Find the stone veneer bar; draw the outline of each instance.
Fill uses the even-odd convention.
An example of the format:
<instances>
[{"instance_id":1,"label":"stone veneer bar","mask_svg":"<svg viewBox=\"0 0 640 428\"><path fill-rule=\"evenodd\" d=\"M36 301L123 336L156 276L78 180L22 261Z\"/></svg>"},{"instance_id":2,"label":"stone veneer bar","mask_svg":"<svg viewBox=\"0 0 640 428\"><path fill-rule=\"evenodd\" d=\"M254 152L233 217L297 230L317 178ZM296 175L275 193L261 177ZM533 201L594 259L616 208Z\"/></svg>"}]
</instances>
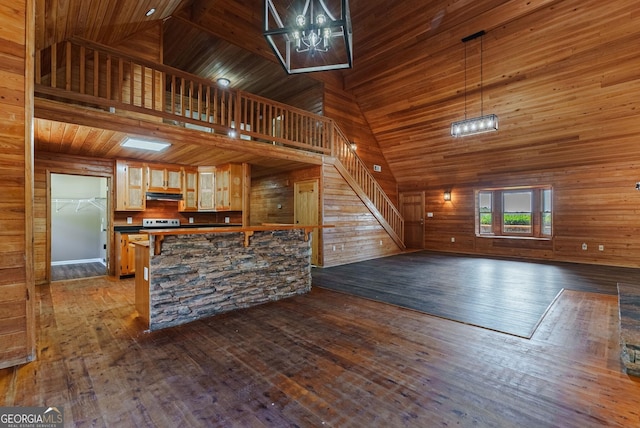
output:
<instances>
[{"instance_id":1,"label":"stone veneer bar","mask_svg":"<svg viewBox=\"0 0 640 428\"><path fill-rule=\"evenodd\" d=\"M620 336L622 348L622 360L628 375L640 376L640 285L618 283L619 308L620 324Z\"/></svg>"},{"instance_id":2,"label":"stone veneer bar","mask_svg":"<svg viewBox=\"0 0 640 428\"><path fill-rule=\"evenodd\" d=\"M137 251L147 251L149 255L148 277L149 299L149 330L156 330L189 322L221 313L281 299L311 291L310 237L309 230L291 228L283 230L252 230L248 232L234 231L222 232L218 230L210 232L199 230L191 232L149 231L150 241L148 247L140 246Z\"/></svg>"}]
</instances>

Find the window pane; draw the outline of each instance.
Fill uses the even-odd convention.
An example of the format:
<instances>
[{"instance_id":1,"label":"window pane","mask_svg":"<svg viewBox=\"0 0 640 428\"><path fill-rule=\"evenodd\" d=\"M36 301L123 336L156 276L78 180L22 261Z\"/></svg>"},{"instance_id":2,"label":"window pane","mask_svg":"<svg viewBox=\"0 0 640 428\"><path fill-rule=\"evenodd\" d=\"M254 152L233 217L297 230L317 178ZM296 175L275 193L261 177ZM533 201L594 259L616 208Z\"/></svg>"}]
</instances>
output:
<instances>
[{"instance_id":1,"label":"window pane","mask_svg":"<svg viewBox=\"0 0 640 428\"><path fill-rule=\"evenodd\" d=\"M492 192L479 192L478 196L479 216L479 229L481 234L488 234L492 233L492 222L493 218L492 209L493 206L492 201Z\"/></svg>"},{"instance_id":2,"label":"window pane","mask_svg":"<svg viewBox=\"0 0 640 428\"><path fill-rule=\"evenodd\" d=\"M515 191L513 192L505 192L503 195L503 233L524 234L532 234L532 191Z\"/></svg>"},{"instance_id":3,"label":"window pane","mask_svg":"<svg viewBox=\"0 0 640 428\"><path fill-rule=\"evenodd\" d=\"M544 235L552 235L552 209L551 200L552 202L551 193L551 189L546 189L542 191L542 222L541 233Z\"/></svg>"}]
</instances>

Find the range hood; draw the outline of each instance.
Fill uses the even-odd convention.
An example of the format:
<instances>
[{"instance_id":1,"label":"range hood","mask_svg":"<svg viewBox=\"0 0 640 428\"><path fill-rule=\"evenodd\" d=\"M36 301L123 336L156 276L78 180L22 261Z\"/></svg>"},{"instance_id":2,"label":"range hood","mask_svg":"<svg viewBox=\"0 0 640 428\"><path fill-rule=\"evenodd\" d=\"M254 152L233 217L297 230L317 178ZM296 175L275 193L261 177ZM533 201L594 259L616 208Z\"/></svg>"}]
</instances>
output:
<instances>
[{"instance_id":1,"label":"range hood","mask_svg":"<svg viewBox=\"0 0 640 428\"><path fill-rule=\"evenodd\" d=\"M173 201L179 201L183 200L183 195L180 193L174 193L154 192L146 192L146 200Z\"/></svg>"}]
</instances>

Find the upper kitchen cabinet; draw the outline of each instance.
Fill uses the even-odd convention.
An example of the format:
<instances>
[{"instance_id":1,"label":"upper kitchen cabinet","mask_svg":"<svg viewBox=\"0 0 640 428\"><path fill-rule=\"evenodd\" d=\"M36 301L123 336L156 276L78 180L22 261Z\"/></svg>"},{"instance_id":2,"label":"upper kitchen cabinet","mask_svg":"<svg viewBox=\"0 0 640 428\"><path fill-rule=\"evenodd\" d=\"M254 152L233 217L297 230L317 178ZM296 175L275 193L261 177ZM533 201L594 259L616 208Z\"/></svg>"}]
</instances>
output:
<instances>
[{"instance_id":1,"label":"upper kitchen cabinet","mask_svg":"<svg viewBox=\"0 0 640 428\"><path fill-rule=\"evenodd\" d=\"M150 192L177 193L183 193L182 182L183 171L182 167L173 165L159 165L149 164L147 170L147 176L148 182L147 191Z\"/></svg>"},{"instance_id":2,"label":"upper kitchen cabinet","mask_svg":"<svg viewBox=\"0 0 640 428\"><path fill-rule=\"evenodd\" d=\"M198 211L215 211L216 207L215 200L215 167L199 167L198 172Z\"/></svg>"},{"instance_id":3,"label":"upper kitchen cabinet","mask_svg":"<svg viewBox=\"0 0 640 428\"><path fill-rule=\"evenodd\" d=\"M185 167L183 177L183 200L179 204L179 211L198 211L198 172L197 168Z\"/></svg>"},{"instance_id":4,"label":"upper kitchen cabinet","mask_svg":"<svg viewBox=\"0 0 640 428\"><path fill-rule=\"evenodd\" d=\"M118 160L116 162L116 211L141 211L145 209L145 167L143 163Z\"/></svg>"},{"instance_id":5,"label":"upper kitchen cabinet","mask_svg":"<svg viewBox=\"0 0 640 428\"><path fill-rule=\"evenodd\" d=\"M215 173L215 199L216 211L242 211L243 207L243 168L241 164L230 164L216 166Z\"/></svg>"}]
</instances>

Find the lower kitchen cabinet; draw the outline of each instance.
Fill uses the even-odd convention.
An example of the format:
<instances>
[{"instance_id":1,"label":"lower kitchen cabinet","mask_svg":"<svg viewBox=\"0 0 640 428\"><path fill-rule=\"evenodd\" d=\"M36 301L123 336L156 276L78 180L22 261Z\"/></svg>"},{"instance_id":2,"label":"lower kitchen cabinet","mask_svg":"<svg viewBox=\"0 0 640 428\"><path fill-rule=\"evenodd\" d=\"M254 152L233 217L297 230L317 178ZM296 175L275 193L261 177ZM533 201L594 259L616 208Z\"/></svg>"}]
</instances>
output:
<instances>
[{"instance_id":1,"label":"lower kitchen cabinet","mask_svg":"<svg viewBox=\"0 0 640 428\"><path fill-rule=\"evenodd\" d=\"M136 241L143 241L148 240L148 235L144 234L135 234L116 232L116 277L131 275L135 274L135 250L133 242Z\"/></svg>"}]
</instances>

